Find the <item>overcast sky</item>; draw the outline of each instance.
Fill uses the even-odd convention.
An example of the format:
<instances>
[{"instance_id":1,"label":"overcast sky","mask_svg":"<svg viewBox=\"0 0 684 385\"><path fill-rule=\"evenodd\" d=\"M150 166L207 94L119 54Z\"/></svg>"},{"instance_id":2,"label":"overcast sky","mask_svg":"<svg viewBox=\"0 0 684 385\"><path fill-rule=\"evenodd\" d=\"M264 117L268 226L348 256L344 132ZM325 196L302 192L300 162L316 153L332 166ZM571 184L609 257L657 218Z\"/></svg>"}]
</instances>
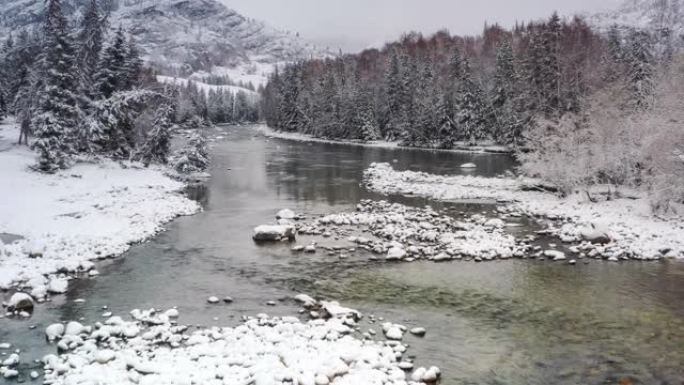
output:
<instances>
[{"instance_id":1,"label":"overcast sky","mask_svg":"<svg viewBox=\"0 0 684 385\"><path fill-rule=\"evenodd\" d=\"M475 34L481 32L485 21L510 26L517 20L526 21L548 16L555 10L565 16L584 11L593 11L616 7L620 0L222 0L225 4L246 16L262 20L278 28L300 33L302 37L323 47L328 46L332 49L342 48L346 51L355 51L371 46L378 46L387 41L396 39L404 32L413 30L429 34L445 27L454 34Z\"/></svg>"}]
</instances>

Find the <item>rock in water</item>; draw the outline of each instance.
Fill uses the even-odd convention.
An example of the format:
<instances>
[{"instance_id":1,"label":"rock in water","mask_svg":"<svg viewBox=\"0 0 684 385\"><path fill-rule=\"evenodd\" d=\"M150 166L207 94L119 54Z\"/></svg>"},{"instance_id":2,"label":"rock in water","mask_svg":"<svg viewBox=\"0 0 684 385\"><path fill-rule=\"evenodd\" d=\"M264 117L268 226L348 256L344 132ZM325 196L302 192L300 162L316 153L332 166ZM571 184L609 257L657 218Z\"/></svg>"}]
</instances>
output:
<instances>
[{"instance_id":1,"label":"rock in water","mask_svg":"<svg viewBox=\"0 0 684 385\"><path fill-rule=\"evenodd\" d=\"M276 219L294 220L296 217L296 215L292 210L288 209L281 209L276 215Z\"/></svg>"},{"instance_id":2,"label":"rock in water","mask_svg":"<svg viewBox=\"0 0 684 385\"><path fill-rule=\"evenodd\" d=\"M76 336L80 334L84 331L84 326L80 323L75 321L71 321L67 323L67 324L64 331L64 335L71 336Z\"/></svg>"},{"instance_id":3,"label":"rock in water","mask_svg":"<svg viewBox=\"0 0 684 385\"><path fill-rule=\"evenodd\" d=\"M30 312L33 310L34 304L33 300L31 296L25 293L18 292L18 293L13 294L9 301L8 306L8 310L13 311L25 311Z\"/></svg>"},{"instance_id":4,"label":"rock in water","mask_svg":"<svg viewBox=\"0 0 684 385\"><path fill-rule=\"evenodd\" d=\"M473 163L465 163L460 166L461 169L472 169L477 168L477 165Z\"/></svg>"},{"instance_id":5,"label":"rock in water","mask_svg":"<svg viewBox=\"0 0 684 385\"><path fill-rule=\"evenodd\" d=\"M207 301L208 303L213 304L217 304L219 301L218 297L214 296L212 296L207 299Z\"/></svg>"},{"instance_id":6,"label":"rock in water","mask_svg":"<svg viewBox=\"0 0 684 385\"><path fill-rule=\"evenodd\" d=\"M563 252L556 250L547 250L543 252L545 257L553 259L555 261L561 260L565 260L566 258L565 254Z\"/></svg>"},{"instance_id":7,"label":"rock in water","mask_svg":"<svg viewBox=\"0 0 684 385\"><path fill-rule=\"evenodd\" d=\"M57 323L51 325L47 327L45 331L47 340L50 341L54 341L61 338L65 331L65 328L63 324Z\"/></svg>"},{"instance_id":8,"label":"rock in water","mask_svg":"<svg viewBox=\"0 0 684 385\"><path fill-rule=\"evenodd\" d=\"M291 225L262 225L255 228L253 234L253 240L257 242L275 242L279 241L284 240L294 241L296 233L295 227Z\"/></svg>"},{"instance_id":9,"label":"rock in water","mask_svg":"<svg viewBox=\"0 0 684 385\"><path fill-rule=\"evenodd\" d=\"M416 327L411 329L410 328L410 333L417 336L421 337L425 336L426 332L426 329L421 327Z\"/></svg>"},{"instance_id":10,"label":"rock in water","mask_svg":"<svg viewBox=\"0 0 684 385\"><path fill-rule=\"evenodd\" d=\"M396 246L389 248L386 258L388 260L399 260L403 259L406 255L406 252L402 247Z\"/></svg>"},{"instance_id":11,"label":"rock in water","mask_svg":"<svg viewBox=\"0 0 684 385\"><path fill-rule=\"evenodd\" d=\"M49 283L48 287L48 291L51 293L56 294L61 294L66 293L66 292L68 288L68 282L66 279L62 278L53 278Z\"/></svg>"}]
</instances>

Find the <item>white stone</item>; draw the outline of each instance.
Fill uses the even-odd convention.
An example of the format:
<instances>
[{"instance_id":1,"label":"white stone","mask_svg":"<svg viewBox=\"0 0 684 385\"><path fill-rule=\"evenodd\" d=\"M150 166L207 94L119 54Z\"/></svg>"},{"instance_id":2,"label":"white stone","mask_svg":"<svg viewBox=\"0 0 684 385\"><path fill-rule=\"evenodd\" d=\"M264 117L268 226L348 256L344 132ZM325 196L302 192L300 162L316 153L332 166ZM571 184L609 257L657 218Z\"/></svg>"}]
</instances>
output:
<instances>
[{"instance_id":1,"label":"white stone","mask_svg":"<svg viewBox=\"0 0 684 385\"><path fill-rule=\"evenodd\" d=\"M441 373L440 372L439 368L438 368L434 366L426 370L421 377L421 380L426 383L435 383L439 378Z\"/></svg>"},{"instance_id":2,"label":"white stone","mask_svg":"<svg viewBox=\"0 0 684 385\"><path fill-rule=\"evenodd\" d=\"M49 341L54 341L61 338L64 334L65 330L65 326L63 324L59 323L54 323L56 324L49 325L46 329L45 331L46 337Z\"/></svg>"},{"instance_id":3,"label":"white stone","mask_svg":"<svg viewBox=\"0 0 684 385\"><path fill-rule=\"evenodd\" d=\"M104 350L99 350L95 353L95 357L94 358L97 363L101 364L105 364L115 359L115 352L111 350L106 349Z\"/></svg>"},{"instance_id":4,"label":"white stone","mask_svg":"<svg viewBox=\"0 0 684 385\"><path fill-rule=\"evenodd\" d=\"M386 259L389 260L399 260L403 259L406 255L406 250L403 248L399 246L392 246L387 252Z\"/></svg>"},{"instance_id":5,"label":"white stone","mask_svg":"<svg viewBox=\"0 0 684 385\"><path fill-rule=\"evenodd\" d=\"M51 279L48 286L48 290L50 293L57 294L62 294L67 292L68 287L68 283L67 279L63 278L55 278Z\"/></svg>"},{"instance_id":6,"label":"white stone","mask_svg":"<svg viewBox=\"0 0 684 385\"><path fill-rule=\"evenodd\" d=\"M38 372L36 371L31 371L30 374L30 378L32 379L36 379L40 376Z\"/></svg>"},{"instance_id":7,"label":"white stone","mask_svg":"<svg viewBox=\"0 0 684 385\"><path fill-rule=\"evenodd\" d=\"M18 354L14 353L12 353L9 357L2 362L2 366L9 367L13 367L19 364L20 360L20 358Z\"/></svg>"},{"instance_id":8,"label":"white stone","mask_svg":"<svg viewBox=\"0 0 684 385\"><path fill-rule=\"evenodd\" d=\"M424 336L426 333L426 329L422 327L417 327L410 329L410 333L417 336Z\"/></svg>"},{"instance_id":9,"label":"white stone","mask_svg":"<svg viewBox=\"0 0 684 385\"><path fill-rule=\"evenodd\" d=\"M288 209L281 209L276 215L276 219L279 219L292 220L296 218L296 214L292 210Z\"/></svg>"},{"instance_id":10,"label":"white stone","mask_svg":"<svg viewBox=\"0 0 684 385\"><path fill-rule=\"evenodd\" d=\"M64 333L65 336L76 336L80 334L84 331L84 326L80 323L75 321L71 321L69 322L68 322L65 328Z\"/></svg>"},{"instance_id":11,"label":"white stone","mask_svg":"<svg viewBox=\"0 0 684 385\"><path fill-rule=\"evenodd\" d=\"M286 239L291 241L295 239L296 231L295 227L291 225L261 225L254 228L253 233L253 239L258 242L274 242L284 240Z\"/></svg>"},{"instance_id":12,"label":"white stone","mask_svg":"<svg viewBox=\"0 0 684 385\"><path fill-rule=\"evenodd\" d=\"M465 169L472 169L477 168L477 165L473 163L463 163L465 164L461 164L460 168Z\"/></svg>"},{"instance_id":13,"label":"white stone","mask_svg":"<svg viewBox=\"0 0 684 385\"><path fill-rule=\"evenodd\" d=\"M555 261L561 260L565 260L566 258L565 254L563 252L556 250L547 250L543 252L545 257L553 259Z\"/></svg>"},{"instance_id":14,"label":"white stone","mask_svg":"<svg viewBox=\"0 0 684 385\"><path fill-rule=\"evenodd\" d=\"M219 303L219 298L215 296L210 296L207 300L207 302L211 304L215 304Z\"/></svg>"},{"instance_id":15,"label":"white stone","mask_svg":"<svg viewBox=\"0 0 684 385\"><path fill-rule=\"evenodd\" d=\"M299 294L294 297L295 301L296 301L302 305L303 307L308 308L315 306L318 302L313 298L308 295L304 294Z\"/></svg>"}]
</instances>

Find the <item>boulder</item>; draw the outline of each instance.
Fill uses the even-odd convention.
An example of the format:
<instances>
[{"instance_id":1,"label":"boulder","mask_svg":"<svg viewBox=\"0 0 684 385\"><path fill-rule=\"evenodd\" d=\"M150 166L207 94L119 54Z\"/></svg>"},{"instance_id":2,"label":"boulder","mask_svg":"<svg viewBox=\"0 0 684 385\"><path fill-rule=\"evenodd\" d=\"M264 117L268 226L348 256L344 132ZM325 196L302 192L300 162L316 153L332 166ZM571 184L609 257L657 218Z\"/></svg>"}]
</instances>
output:
<instances>
[{"instance_id":1,"label":"boulder","mask_svg":"<svg viewBox=\"0 0 684 385\"><path fill-rule=\"evenodd\" d=\"M543 252L545 257L553 259L555 261L561 260L565 260L566 258L565 254L563 252L556 250L547 250Z\"/></svg>"},{"instance_id":2,"label":"boulder","mask_svg":"<svg viewBox=\"0 0 684 385\"><path fill-rule=\"evenodd\" d=\"M65 331L65 327L64 325L59 323L55 323L47 327L45 331L46 337L49 341L54 341L61 338L63 335Z\"/></svg>"},{"instance_id":3,"label":"boulder","mask_svg":"<svg viewBox=\"0 0 684 385\"><path fill-rule=\"evenodd\" d=\"M34 305L33 298L29 295L25 293L18 292L18 293L13 294L8 303L8 310L13 311L23 311L32 312Z\"/></svg>"},{"instance_id":4,"label":"boulder","mask_svg":"<svg viewBox=\"0 0 684 385\"><path fill-rule=\"evenodd\" d=\"M404 248L397 246L392 246L387 252L386 259L389 260L399 260L403 259L406 255L406 252Z\"/></svg>"},{"instance_id":5,"label":"boulder","mask_svg":"<svg viewBox=\"0 0 684 385\"><path fill-rule=\"evenodd\" d=\"M293 210L287 209L281 209L276 215L276 219L292 220L296 219L296 215Z\"/></svg>"},{"instance_id":6,"label":"boulder","mask_svg":"<svg viewBox=\"0 0 684 385\"><path fill-rule=\"evenodd\" d=\"M590 242L596 244L606 244L611 242L612 240L609 229L605 226L593 223L590 224L590 225L582 229L580 232L582 239Z\"/></svg>"},{"instance_id":7,"label":"boulder","mask_svg":"<svg viewBox=\"0 0 684 385\"><path fill-rule=\"evenodd\" d=\"M63 278L54 278L50 280L48 287L48 292L55 294L65 294L68 288L68 283L67 279Z\"/></svg>"},{"instance_id":8,"label":"boulder","mask_svg":"<svg viewBox=\"0 0 684 385\"><path fill-rule=\"evenodd\" d=\"M262 225L255 228L253 234L253 240L257 242L275 242L279 241L284 240L294 241L296 233L295 227L291 225Z\"/></svg>"}]
</instances>

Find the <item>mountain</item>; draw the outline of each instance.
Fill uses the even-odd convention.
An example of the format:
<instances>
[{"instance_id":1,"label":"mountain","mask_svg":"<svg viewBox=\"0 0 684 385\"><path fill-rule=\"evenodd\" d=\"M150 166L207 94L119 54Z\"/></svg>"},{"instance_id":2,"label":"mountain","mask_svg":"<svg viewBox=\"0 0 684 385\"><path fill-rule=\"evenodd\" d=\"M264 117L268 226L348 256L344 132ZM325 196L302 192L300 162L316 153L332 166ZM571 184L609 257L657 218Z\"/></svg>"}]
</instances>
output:
<instances>
[{"instance_id":1,"label":"mountain","mask_svg":"<svg viewBox=\"0 0 684 385\"><path fill-rule=\"evenodd\" d=\"M100 5L109 12L109 24L113 29L120 25L130 31L144 52L146 61L165 72L175 75L186 76L199 71L232 75L252 75L258 79L275 64L325 54L314 46L305 42L295 34L278 30L263 23L243 16L216 0L101 0ZM0 34L32 27L40 24L44 7L44 0L0 0ZM62 0L66 15L70 15L71 21L77 24L90 0Z\"/></svg>"},{"instance_id":2,"label":"mountain","mask_svg":"<svg viewBox=\"0 0 684 385\"><path fill-rule=\"evenodd\" d=\"M623 28L634 28L646 30L655 33L657 37L662 35L664 31L669 31L671 37L674 43L680 47L684 46L684 0L625 0L619 7L614 10L602 12L586 17L590 24L604 31L614 25Z\"/></svg>"}]
</instances>

